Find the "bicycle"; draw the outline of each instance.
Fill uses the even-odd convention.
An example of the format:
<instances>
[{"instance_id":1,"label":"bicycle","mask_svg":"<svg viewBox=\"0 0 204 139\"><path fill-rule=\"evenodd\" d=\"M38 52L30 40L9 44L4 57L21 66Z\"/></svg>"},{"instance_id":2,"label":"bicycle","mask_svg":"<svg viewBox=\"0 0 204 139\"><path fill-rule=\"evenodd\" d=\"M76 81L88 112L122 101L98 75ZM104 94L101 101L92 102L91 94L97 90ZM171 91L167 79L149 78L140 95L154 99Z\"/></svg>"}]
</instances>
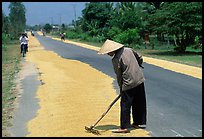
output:
<instances>
[{"instance_id":1,"label":"bicycle","mask_svg":"<svg viewBox=\"0 0 204 139\"><path fill-rule=\"evenodd\" d=\"M24 44L22 44L22 56L25 57L26 53L26 45Z\"/></svg>"}]
</instances>

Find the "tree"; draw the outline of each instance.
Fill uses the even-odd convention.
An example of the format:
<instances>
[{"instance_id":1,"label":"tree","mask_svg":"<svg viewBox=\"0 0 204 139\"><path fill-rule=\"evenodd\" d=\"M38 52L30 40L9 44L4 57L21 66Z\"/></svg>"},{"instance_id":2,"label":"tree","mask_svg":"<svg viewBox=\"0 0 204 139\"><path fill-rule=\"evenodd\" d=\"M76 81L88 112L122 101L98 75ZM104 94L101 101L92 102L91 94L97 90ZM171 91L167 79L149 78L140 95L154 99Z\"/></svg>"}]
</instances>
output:
<instances>
[{"instance_id":1,"label":"tree","mask_svg":"<svg viewBox=\"0 0 204 139\"><path fill-rule=\"evenodd\" d=\"M3 29L4 18L5 16L2 9L2 27Z\"/></svg>"},{"instance_id":2,"label":"tree","mask_svg":"<svg viewBox=\"0 0 204 139\"><path fill-rule=\"evenodd\" d=\"M5 16L5 15L2 10L2 48L6 48L6 45L5 45L10 38L9 35L9 31L10 25L8 16Z\"/></svg>"},{"instance_id":3,"label":"tree","mask_svg":"<svg viewBox=\"0 0 204 139\"><path fill-rule=\"evenodd\" d=\"M10 26L9 18L10 17L6 16L5 15L2 11L2 33L9 34L9 30Z\"/></svg>"},{"instance_id":4,"label":"tree","mask_svg":"<svg viewBox=\"0 0 204 139\"><path fill-rule=\"evenodd\" d=\"M62 32L65 32L66 28L65 24L62 24Z\"/></svg>"},{"instance_id":5,"label":"tree","mask_svg":"<svg viewBox=\"0 0 204 139\"><path fill-rule=\"evenodd\" d=\"M155 31L157 31L172 35L175 35L176 39L176 42L178 46L174 50L181 52L185 52L187 46L194 42L194 39L196 35L201 35L202 31L202 3L200 2L173 2L171 3L166 3L162 8L158 10L153 14L151 16L150 22Z\"/></svg>"},{"instance_id":6,"label":"tree","mask_svg":"<svg viewBox=\"0 0 204 139\"><path fill-rule=\"evenodd\" d=\"M109 2L91 2L87 4L86 5L86 6L82 13L83 20L81 20L82 26L83 31L88 32L91 36L95 36L99 35L106 34L107 31L106 28L109 27L109 21L112 15L113 10L112 5L113 7L113 3Z\"/></svg>"},{"instance_id":7,"label":"tree","mask_svg":"<svg viewBox=\"0 0 204 139\"><path fill-rule=\"evenodd\" d=\"M43 28L46 32L46 33L50 33L51 29L52 31L52 26L48 23L46 24L45 24Z\"/></svg>"},{"instance_id":8,"label":"tree","mask_svg":"<svg viewBox=\"0 0 204 139\"><path fill-rule=\"evenodd\" d=\"M166 3L164 2L145 2L148 4L147 7L148 12L150 15L149 15L151 19L151 15L151 14L155 14L153 13L158 12L156 11L162 8L162 6ZM157 30L156 35L157 33L157 38L159 41L163 41L164 39L164 38L159 30Z\"/></svg>"},{"instance_id":9,"label":"tree","mask_svg":"<svg viewBox=\"0 0 204 139\"><path fill-rule=\"evenodd\" d=\"M156 12L154 11L161 8L161 6L165 3L163 2L146 2L149 4L153 6L153 9L152 7L150 12L152 13L153 12Z\"/></svg>"},{"instance_id":10,"label":"tree","mask_svg":"<svg viewBox=\"0 0 204 139\"><path fill-rule=\"evenodd\" d=\"M130 29L127 29L127 30L120 33L114 36L113 39L115 41L123 44L127 46L132 47L132 45L137 44L141 43L140 42L140 39L138 29L136 28L132 29L134 28Z\"/></svg>"},{"instance_id":11,"label":"tree","mask_svg":"<svg viewBox=\"0 0 204 139\"><path fill-rule=\"evenodd\" d=\"M119 28L123 30L123 31L128 29L129 27L129 29L134 28L136 27L141 28L141 18L137 12L138 12L137 5L135 2L121 2L117 3L115 8L113 17L110 22L111 22L111 26L114 26Z\"/></svg>"},{"instance_id":12,"label":"tree","mask_svg":"<svg viewBox=\"0 0 204 139\"><path fill-rule=\"evenodd\" d=\"M26 11L25 6L21 3L23 2L11 2L9 5L10 12L9 14L9 18L11 25L11 34L14 38L18 38L19 36L24 30L26 26L26 19L25 15Z\"/></svg>"}]
</instances>

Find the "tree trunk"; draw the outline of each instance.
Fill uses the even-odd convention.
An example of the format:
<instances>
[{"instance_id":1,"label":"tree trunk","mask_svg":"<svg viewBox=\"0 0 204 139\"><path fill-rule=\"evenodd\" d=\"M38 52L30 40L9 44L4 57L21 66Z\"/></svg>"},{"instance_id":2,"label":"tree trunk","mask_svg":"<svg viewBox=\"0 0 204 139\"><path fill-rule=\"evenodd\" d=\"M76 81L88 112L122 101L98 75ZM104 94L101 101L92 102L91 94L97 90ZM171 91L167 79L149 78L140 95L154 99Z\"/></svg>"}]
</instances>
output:
<instances>
[{"instance_id":1,"label":"tree trunk","mask_svg":"<svg viewBox=\"0 0 204 139\"><path fill-rule=\"evenodd\" d=\"M159 32L157 32L157 37L158 41L161 41L162 39L161 33Z\"/></svg>"},{"instance_id":2,"label":"tree trunk","mask_svg":"<svg viewBox=\"0 0 204 139\"><path fill-rule=\"evenodd\" d=\"M181 40L176 34L176 42L177 46L173 49L176 51L180 53L184 53L186 49L186 38L185 40L183 34L181 38Z\"/></svg>"},{"instance_id":3,"label":"tree trunk","mask_svg":"<svg viewBox=\"0 0 204 139\"><path fill-rule=\"evenodd\" d=\"M145 32L147 33L143 33L145 34L144 37L145 44L145 48L146 50L149 45L150 44L149 33Z\"/></svg>"}]
</instances>

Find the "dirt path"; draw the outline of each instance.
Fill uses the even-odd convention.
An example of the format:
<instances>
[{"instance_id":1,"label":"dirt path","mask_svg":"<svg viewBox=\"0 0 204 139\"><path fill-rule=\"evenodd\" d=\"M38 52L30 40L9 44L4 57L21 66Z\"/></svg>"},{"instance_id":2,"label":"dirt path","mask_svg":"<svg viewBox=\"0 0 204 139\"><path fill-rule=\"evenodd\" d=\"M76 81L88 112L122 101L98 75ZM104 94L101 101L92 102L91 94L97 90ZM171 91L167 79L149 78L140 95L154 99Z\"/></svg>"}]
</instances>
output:
<instances>
[{"instance_id":1,"label":"dirt path","mask_svg":"<svg viewBox=\"0 0 204 139\"><path fill-rule=\"evenodd\" d=\"M27 124L27 128L29 133L27 136L29 137L34 136L51 137L49 136L57 137L55 136L61 137L70 136L79 137L93 137L98 135L91 134L85 131L84 127L92 125L101 115L107 108L110 103L114 100L117 94L112 85L114 79L93 68L87 64L74 60L63 59L55 53L51 51L44 50L35 37L29 37L30 41L30 48L26 58L27 61L35 64L41 74L38 79L42 81L43 85L39 86L36 94L39 100L39 104L40 108L37 112L37 116L31 120ZM131 130L131 133L125 134L113 134L111 130L119 127L119 100L112 108L106 116L100 122L97 128L101 133L100 137L105 136L133 136L137 137L142 136L149 136L149 133L146 131L141 129Z\"/></svg>"}]
</instances>

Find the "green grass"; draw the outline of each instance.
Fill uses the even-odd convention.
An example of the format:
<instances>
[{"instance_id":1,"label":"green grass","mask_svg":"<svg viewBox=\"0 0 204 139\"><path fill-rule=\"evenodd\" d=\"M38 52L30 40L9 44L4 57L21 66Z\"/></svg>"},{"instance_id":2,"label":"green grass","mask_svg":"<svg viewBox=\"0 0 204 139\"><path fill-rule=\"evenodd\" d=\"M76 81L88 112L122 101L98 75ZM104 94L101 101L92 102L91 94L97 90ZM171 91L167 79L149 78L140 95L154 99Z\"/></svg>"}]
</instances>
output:
<instances>
[{"instance_id":1,"label":"green grass","mask_svg":"<svg viewBox=\"0 0 204 139\"><path fill-rule=\"evenodd\" d=\"M103 43L91 42L85 41L78 39L69 39L69 40L77 42L83 43L94 46L99 47L101 47Z\"/></svg>"},{"instance_id":2,"label":"green grass","mask_svg":"<svg viewBox=\"0 0 204 139\"><path fill-rule=\"evenodd\" d=\"M19 72L20 68L20 61L21 59L19 42L17 41L12 41L8 44L6 44L6 49L2 49L2 137L5 136L9 136L9 132L8 134L7 129L10 125L11 127L10 119L14 116L12 115L13 111L13 104L16 98L17 94L14 88L15 87L14 78L15 80L15 75Z\"/></svg>"},{"instance_id":3,"label":"green grass","mask_svg":"<svg viewBox=\"0 0 204 139\"><path fill-rule=\"evenodd\" d=\"M145 49L138 49L140 50L136 50L138 51L143 55L145 56L161 59L170 61L179 63L188 65L197 67L202 68L202 49L199 50L187 49L185 53L178 53L172 50L166 49L168 50L159 50L155 49L157 50Z\"/></svg>"}]
</instances>

